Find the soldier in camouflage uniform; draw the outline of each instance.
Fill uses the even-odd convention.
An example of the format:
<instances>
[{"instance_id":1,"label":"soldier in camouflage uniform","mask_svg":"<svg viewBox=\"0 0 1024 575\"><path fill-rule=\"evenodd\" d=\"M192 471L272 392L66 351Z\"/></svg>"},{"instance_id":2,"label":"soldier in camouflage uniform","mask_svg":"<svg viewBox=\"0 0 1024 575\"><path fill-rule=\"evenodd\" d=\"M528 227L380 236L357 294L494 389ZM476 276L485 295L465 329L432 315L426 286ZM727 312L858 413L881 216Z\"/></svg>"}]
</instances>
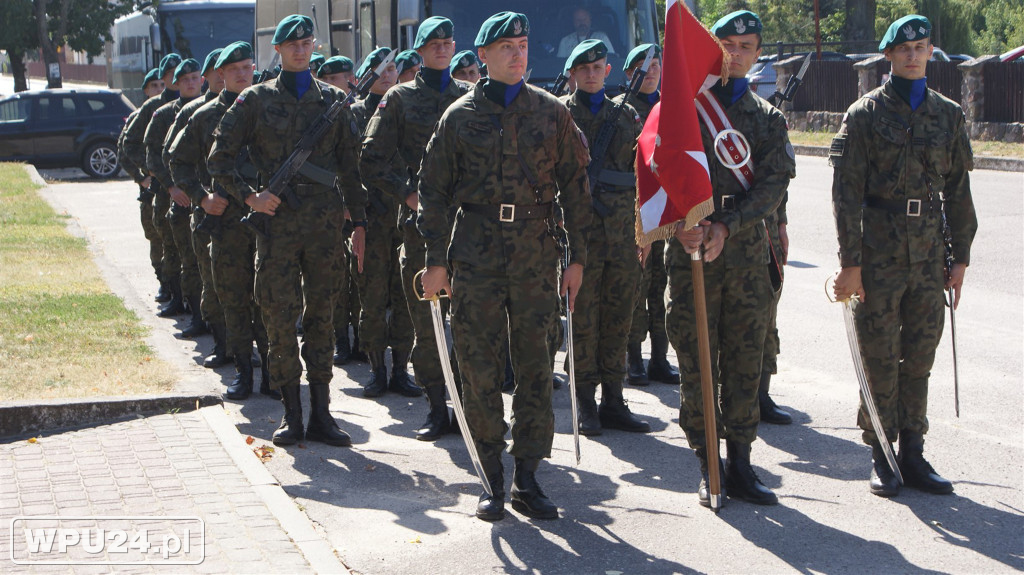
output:
<instances>
[{"instance_id":1,"label":"soldier in camouflage uniform","mask_svg":"<svg viewBox=\"0 0 1024 575\"><path fill-rule=\"evenodd\" d=\"M644 263L637 302L633 315L627 347L627 381L634 385L646 385L651 381L679 384L679 373L668 361L666 355L668 348L668 339L665 327L665 296L667 281L664 261L665 241L659 241L652 244ZM655 53L639 92L627 100L645 122L653 106L660 101L661 57L661 47L651 44L642 44L630 51L623 67L627 79L631 78L636 69L641 66L650 47L654 46ZM649 365L645 367L641 353L641 345L649 332L651 337L651 356ZM620 95L613 100L617 103L625 96Z\"/></svg>"},{"instance_id":2,"label":"soldier in camouflage uniform","mask_svg":"<svg viewBox=\"0 0 1024 575\"><path fill-rule=\"evenodd\" d=\"M253 189L237 172L237 157L245 145L255 168L268 179L277 172L301 138L332 104L345 98L339 90L314 80L308 69L314 43L312 19L292 14L278 24L272 42L281 57L282 72L276 79L245 89L228 109L215 130L208 168L215 182L225 188L232 200L270 217L270 236L257 238L255 292L269 340L269 368L271 386L281 392L285 411L280 428L273 435L275 445L293 445L304 438L340 446L352 445L349 435L340 430L330 412L329 384L332 378L333 310L340 269L345 207L349 208L356 227L352 238L354 255L361 260L365 235L365 196L357 185L356 160L359 131L349 112L344 110L312 151L299 174L287 184L302 203L294 208L266 190ZM302 372L295 320L304 310L304 332L301 355L306 367L310 399L310 419L304 431L299 385ZM339 181L344 200L338 193L334 182Z\"/></svg>"},{"instance_id":3,"label":"soldier in camouflage uniform","mask_svg":"<svg viewBox=\"0 0 1024 575\"><path fill-rule=\"evenodd\" d=\"M634 417L623 399L624 356L641 270L635 242L636 178L634 170L635 146L643 125L640 116L626 103L616 121L616 130L603 158L592 158L593 162L604 160L604 168L592 184L593 210L592 224L586 231L588 260L577 302L579 310L574 316L574 361L579 411L579 433L586 435L600 435L603 427L635 432L650 432L649 424ZM616 106L605 94L605 80L611 69L607 61L608 48L601 40L584 40L574 48L565 65L578 87L574 93L561 98L581 131L593 144ZM598 383L602 389L600 410L595 399Z\"/></svg>"},{"instance_id":4,"label":"soldier in camouflage uniform","mask_svg":"<svg viewBox=\"0 0 1024 575\"><path fill-rule=\"evenodd\" d=\"M207 333L200 306L202 285L191 237L191 209L189 197L173 184L173 180L164 161L164 145L168 137L173 131L174 119L185 105L200 96L202 85L199 62L190 58L179 64L174 73L174 85L179 89L179 98L159 108L147 128L145 138L147 167L155 180L159 182L171 200L171 206L165 214L155 214L167 220L180 263L180 284L182 295L191 313L190 324L181 332L180 337L191 338Z\"/></svg>"},{"instance_id":5,"label":"soldier in camouflage uniform","mask_svg":"<svg viewBox=\"0 0 1024 575\"><path fill-rule=\"evenodd\" d=\"M398 82L400 84L414 81L423 64L423 59L416 49L404 51L397 55L395 61L399 75Z\"/></svg>"},{"instance_id":6,"label":"soldier in camouflage uniform","mask_svg":"<svg viewBox=\"0 0 1024 575\"><path fill-rule=\"evenodd\" d=\"M586 230L592 218L586 171L589 158L585 140L562 103L545 92L522 81L528 65L528 21L525 15L504 11L485 20L475 41L482 61L488 65L489 78L453 104L442 117L424 155L421 171L418 226L427 242L426 269L422 284L427 297L447 289L452 297L452 332L462 374L466 417L494 497L482 493L475 515L490 522L504 517L504 478L501 460L506 431L501 386L508 341L517 382L512 401L511 453L516 460L511 497L513 509L534 518L558 518L557 506L542 492L535 475L540 460L550 456L554 430L552 402L552 352L547 339L554 323L559 322L557 264L564 254L554 238L553 202L557 200L563 211L570 263L563 275L562 294L567 292L573 309L587 260Z\"/></svg>"},{"instance_id":7,"label":"soldier in camouflage uniform","mask_svg":"<svg viewBox=\"0 0 1024 575\"><path fill-rule=\"evenodd\" d=\"M973 156L961 106L926 87L925 70L932 51L930 22L922 16L910 15L893 22L879 47L893 67L889 81L852 104L830 149L830 162L834 167L833 200L842 269L835 282L835 296L841 300L856 294L860 300L854 314L867 376L887 440L899 442L898 465L906 485L932 493L951 494L954 485L937 474L923 456L923 436L928 430L927 410L928 380L945 318L943 289L954 289L958 301L978 224L970 189L969 172L973 167ZM873 465L869 486L873 494L886 497L897 495L900 487L884 456L880 443L862 404L857 418L866 444L872 445ZM952 267L944 270L943 209L949 226Z\"/></svg>"},{"instance_id":8,"label":"soldier in camouflage uniform","mask_svg":"<svg viewBox=\"0 0 1024 575\"><path fill-rule=\"evenodd\" d=\"M470 50L465 50L455 55L450 66L450 71L453 78L466 82L472 85L481 79L480 64L474 52Z\"/></svg>"},{"instance_id":9,"label":"soldier in camouflage uniform","mask_svg":"<svg viewBox=\"0 0 1024 575\"><path fill-rule=\"evenodd\" d=\"M172 317L185 312L180 282L180 262L165 214L170 206L170 198L166 190L158 180L154 179L147 166L147 150L145 140L145 134L155 112L162 106L177 99L179 95L177 89L173 84L173 77L175 69L182 59L178 54L172 53L163 57L158 68L158 73L165 85L163 92L157 96L152 97L139 108L136 116L126 129L123 146L126 155L139 170L134 176L137 183L146 184L153 195L151 216L151 222L159 237L161 254L160 275L162 286L170 296L166 304L157 314L161 317Z\"/></svg>"},{"instance_id":10,"label":"soldier in camouflage uniform","mask_svg":"<svg viewBox=\"0 0 1024 575\"><path fill-rule=\"evenodd\" d=\"M162 244L152 219L153 205L153 194L148 190L151 180L148 175L148 171L134 163L124 149L124 142L128 129L139 113L139 109L135 109L128 117L117 142L118 156L122 167L132 180L136 182L139 187L139 197L141 222L145 237L150 246L150 261L160 285L155 301L164 303L170 299L170 294L165 283L161 279ZM164 82L159 76L159 68L154 68L148 72L143 81L142 90L147 100L160 94L164 89Z\"/></svg>"},{"instance_id":11,"label":"soldier in camouflage uniform","mask_svg":"<svg viewBox=\"0 0 1024 575\"><path fill-rule=\"evenodd\" d=\"M447 432L450 422L445 397L444 378L437 350L429 304L417 300L413 277L423 267L426 251L425 241L415 227L415 211L417 207L417 182L416 177L426 145L441 114L455 101L469 90L470 85L451 79L449 67L454 50L452 21L442 17L430 17L418 29L414 46L425 61L415 80L391 88L380 102L366 129L360 161L360 171L367 188L376 188L389 195L400 208L398 221L403 233L403 245L400 259L403 288L414 328L415 342L412 351L412 361L417 387L409 383L405 368L408 350L393 350L391 378L387 386L407 396L419 396L425 389L429 407L428 419L417 432L417 439L433 440ZM374 397L383 393L383 351L369 350L374 374L363 395Z\"/></svg>"},{"instance_id":12,"label":"soldier in camouflage uniform","mask_svg":"<svg viewBox=\"0 0 1024 575\"><path fill-rule=\"evenodd\" d=\"M715 213L692 230L678 229L666 252L666 264L669 276L669 297L666 326L682 371L680 424L701 465L702 480L698 492L700 504L708 506L707 449L719 449L718 444L708 445L705 434L690 253L704 244L704 276L713 382L718 395L718 436L726 439L728 461L723 471L725 487L721 493L761 505L777 505L777 496L760 482L750 464L751 443L756 439L759 420L757 392L761 373L761 360L774 289L768 271L769 254L768 239L763 220L776 209L795 172L795 159L783 114L749 90L745 76L761 52L761 22L755 13L739 10L720 19L712 29L731 57L728 83L715 85L709 95L718 99L733 128L742 133L748 141L752 179L748 190L717 158L713 148L714 136L702 120L701 131L705 152L709 158Z\"/></svg>"}]
</instances>

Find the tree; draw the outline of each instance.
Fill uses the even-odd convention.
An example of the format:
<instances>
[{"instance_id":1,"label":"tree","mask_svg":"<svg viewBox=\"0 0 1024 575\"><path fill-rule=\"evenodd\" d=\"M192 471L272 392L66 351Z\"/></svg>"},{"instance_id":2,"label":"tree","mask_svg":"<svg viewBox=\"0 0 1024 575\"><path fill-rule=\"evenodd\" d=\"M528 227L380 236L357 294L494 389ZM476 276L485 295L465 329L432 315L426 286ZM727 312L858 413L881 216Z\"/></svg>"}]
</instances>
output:
<instances>
[{"instance_id":1,"label":"tree","mask_svg":"<svg viewBox=\"0 0 1024 575\"><path fill-rule=\"evenodd\" d=\"M47 71L48 88L60 88L62 84L59 72L59 51L65 44L75 51L83 51L90 57L96 56L103 52L105 42L111 41L110 28L117 17L130 13L133 8L133 2L124 0L33 0L34 11L33 16L35 28L38 32L38 42ZM48 71L57 64L56 76Z\"/></svg>"},{"instance_id":2,"label":"tree","mask_svg":"<svg viewBox=\"0 0 1024 575\"><path fill-rule=\"evenodd\" d=\"M33 9L31 0L3 0L0 4L0 49L7 52L11 65L11 71L14 78L14 88L15 92L27 91L26 70L24 55L27 51L38 47L38 38L29 24L32 20Z\"/></svg>"},{"instance_id":3,"label":"tree","mask_svg":"<svg viewBox=\"0 0 1024 575\"><path fill-rule=\"evenodd\" d=\"M876 0L846 0L845 7L845 19L844 40L851 41L872 41L876 40L875 31Z\"/></svg>"}]
</instances>

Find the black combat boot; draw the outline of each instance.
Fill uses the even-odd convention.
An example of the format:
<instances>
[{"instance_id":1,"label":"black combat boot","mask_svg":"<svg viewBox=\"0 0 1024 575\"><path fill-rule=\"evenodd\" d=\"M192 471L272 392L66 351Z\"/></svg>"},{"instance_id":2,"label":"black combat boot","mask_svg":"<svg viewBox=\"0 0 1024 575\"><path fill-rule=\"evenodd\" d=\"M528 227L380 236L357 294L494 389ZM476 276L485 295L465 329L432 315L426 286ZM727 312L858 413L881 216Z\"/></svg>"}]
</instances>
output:
<instances>
[{"instance_id":1,"label":"black combat boot","mask_svg":"<svg viewBox=\"0 0 1024 575\"><path fill-rule=\"evenodd\" d=\"M167 282L163 280L161 272L156 269L156 274L159 284L158 291L154 299L155 302L160 303L165 303L171 300L171 293Z\"/></svg>"},{"instance_id":2,"label":"black combat boot","mask_svg":"<svg viewBox=\"0 0 1024 575\"><path fill-rule=\"evenodd\" d=\"M677 369L670 364L667 359L667 353L669 344L667 336L664 332L659 333L651 333L651 358L648 364L647 376L650 381L655 381L665 383L678 385L680 382L680 375Z\"/></svg>"},{"instance_id":3,"label":"black combat boot","mask_svg":"<svg viewBox=\"0 0 1024 575\"><path fill-rule=\"evenodd\" d=\"M422 427L416 430L416 439L423 441L432 441L437 439L448 432L451 426L451 421L445 399L445 387L441 385L436 385L425 388L429 409L428 417Z\"/></svg>"},{"instance_id":4,"label":"black combat boot","mask_svg":"<svg viewBox=\"0 0 1024 575\"><path fill-rule=\"evenodd\" d=\"M325 443L329 445L346 447L351 446L351 439L349 435L340 429L330 413L330 396L329 385L325 383L318 384L310 383L309 387L310 395L310 416L306 431L306 440Z\"/></svg>"},{"instance_id":5,"label":"black combat boot","mask_svg":"<svg viewBox=\"0 0 1024 575\"><path fill-rule=\"evenodd\" d=\"M586 436L596 436L602 434L602 427L600 418L598 414L598 406L595 398L597 385L590 383L582 383L577 385L578 420L579 428L579 433Z\"/></svg>"},{"instance_id":6,"label":"black combat boot","mask_svg":"<svg viewBox=\"0 0 1024 575\"><path fill-rule=\"evenodd\" d=\"M632 385L639 386L644 386L649 385L648 376L643 361L640 342L630 342L627 346L627 382Z\"/></svg>"},{"instance_id":7,"label":"black combat boot","mask_svg":"<svg viewBox=\"0 0 1024 575\"><path fill-rule=\"evenodd\" d=\"M371 375L367 384L363 389L363 397L374 398L382 396L387 390L388 385L385 361L383 351L368 352L371 369Z\"/></svg>"},{"instance_id":8,"label":"black combat boot","mask_svg":"<svg viewBox=\"0 0 1024 575\"><path fill-rule=\"evenodd\" d=\"M200 296L190 296L186 298L191 314L191 318L189 326L184 329L180 335L182 338L191 339L209 333L206 323L203 319L200 307Z\"/></svg>"},{"instance_id":9,"label":"black combat boot","mask_svg":"<svg viewBox=\"0 0 1024 575\"><path fill-rule=\"evenodd\" d=\"M407 372L407 368L409 353L405 351L398 351L392 348L392 369L390 378L388 382L388 389L401 395L408 397L419 397L423 395L423 391L412 379Z\"/></svg>"},{"instance_id":10,"label":"black combat boot","mask_svg":"<svg viewBox=\"0 0 1024 575\"><path fill-rule=\"evenodd\" d=\"M175 317L183 314L186 312L180 284L180 278L176 276L167 281L168 288L171 297L167 304L161 308L157 315L158 317L165 318Z\"/></svg>"},{"instance_id":11,"label":"black combat boot","mask_svg":"<svg viewBox=\"0 0 1024 575\"><path fill-rule=\"evenodd\" d=\"M481 463L493 495L489 495L485 490L480 496L475 515L480 519L487 521L497 521L504 518L504 484L503 467L499 454L496 458L483 459Z\"/></svg>"},{"instance_id":12,"label":"black combat boot","mask_svg":"<svg viewBox=\"0 0 1024 575\"><path fill-rule=\"evenodd\" d=\"M704 448L699 448L694 451L700 463L701 481L698 488L698 494L699 504L710 509L710 494L709 487L710 483L709 472L709 466L707 458L707 450ZM723 459L718 457L720 493L720 505L724 507L727 496L727 491L724 484L725 470Z\"/></svg>"},{"instance_id":13,"label":"black combat boot","mask_svg":"<svg viewBox=\"0 0 1024 575\"><path fill-rule=\"evenodd\" d=\"M335 351L333 357L333 365L340 367L347 364L351 359L352 352L350 346L347 325L346 327L335 330Z\"/></svg>"},{"instance_id":14,"label":"black combat boot","mask_svg":"<svg viewBox=\"0 0 1024 575\"><path fill-rule=\"evenodd\" d=\"M953 492L954 488L951 482L939 476L928 462L923 458L923 447L924 441L923 434L906 430L902 430L899 436L899 451L897 462L906 486L935 494L949 494Z\"/></svg>"},{"instance_id":15,"label":"black combat boot","mask_svg":"<svg viewBox=\"0 0 1024 575\"><path fill-rule=\"evenodd\" d=\"M232 356L226 352L226 328L224 323L213 322L210 326L214 341L214 348L212 353L204 358L203 365L206 368L219 368L231 362Z\"/></svg>"},{"instance_id":16,"label":"black combat boot","mask_svg":"<svg viewBox=\"0 0 1024 575\"><path fill-rule=\"evenodd\" d=\"M359 329L357 325L353 325L353 336L351 348L350 360L364 362L368 361L367 353L361 349L360 344Z\"/></svg>"},{"instance_id":17,"label":"black combat boot","mask_svg":"<svg viewBox=\"0 0 1024 575\"><path fill-rule=\"evenodd\" d=\"M631 432L646 433L651 431L649 423L635 417L629 409L623 397L622 388L622 382L616 383L602 383L602 400L599 410L600 425L605 428L616 429Z\"/></svg>"},{"instance_id":18,"label":"black combat boot","mask_svg":"<svg viewBox=\"0 0 1024 575\"><path fill-rule=\"evenodd\" d=\"M884 451L879 443L872 444L872 470L869 481L869 486L871 493L881 497L893 497L899 494L900 488L899 482L893 471L890 467L886 458Z\"/></svg>"},{"instance_id":19,"label":"black combat boot","mask_svg":"<svg viewBox=\"0 0 1024 575\"><path fill-rule=\"evenodd\" d=\"M277 446L284 446L293 445L302 440L304 436L300 391L300 387L297 383L280 388L285 411L279 428L273 433L272 443Z\"/></svg>"},{"instance_id":20,"label":"black combat boot","mask_svg":"<svg viewBox=\"0 0 1024 575\"><path fill-rule=\"evenodd\" d=\"M261 372L261 379L259 393L274 399L281 399L282 395L279 391L271 387L271 380L269 368L269 352L261 352L259 356L261 360L259 368Z\"/></svg>"},{"instance_id":21,"label":"black combat boot","mask_svg":"<svg viewBox=\"0 0 1024 575\"><path fill-rule=\"evenodd\" d=\"M727 440L726 443L728 460L725 469L725 485L729 493L729 497L739 499L760 505L776 505L778 501L777 496L765 486L760 481L750 464L750 444Z\"/></svg>"},{"instance_id":22,"label":"black combat boot","mask_svg":"<svg viewBox=\"0 0 1024 575\"><path fill-rule=\"evenodd\" d=\"M253 390L253 369L250 357L240 354L235 356L235 361L236 376L225 392L224 397L230 400L243 400L249 397Z\"/></svg>"},{"instance_id":23,"label":"black combat boot","mask_svg":"<svg viewBox=\"0 0 1024 575\"><path fill-rule=\"evenodd\" d=\"M779 408L769 394L771 375L770 371L762 374L759 386L758 395L760 414L760 420L766 423L778 425L788 425L792 423L792 418L789 413Z\"/></svg>"},{"instance_id":24,"label":"black combat boot","mask_svg":"<svg viewBox=\"0 0 1024 575\"><path fill-rule=\"evenodd\" d=\"M513 485L511 489L510 498L513 509L522 514L535 519L558 519L557 507L543 492L536 480L535 474L538 468L539 459L527 459L515 458Z\"/></svg>"}]
</instances>

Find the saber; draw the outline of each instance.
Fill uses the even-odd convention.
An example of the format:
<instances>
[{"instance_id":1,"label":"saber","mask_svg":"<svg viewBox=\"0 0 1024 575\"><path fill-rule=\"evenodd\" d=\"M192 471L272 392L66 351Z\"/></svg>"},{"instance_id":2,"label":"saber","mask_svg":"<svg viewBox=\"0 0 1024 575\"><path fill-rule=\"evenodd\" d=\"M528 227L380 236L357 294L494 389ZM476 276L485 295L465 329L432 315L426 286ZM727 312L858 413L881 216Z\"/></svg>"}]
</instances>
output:
<instances>
[{"instance_id":1,"label":"saber","mask_svg":"<svg viewBox=\"0 0 1024 575\"><path fill-rule=\"evenodd\" d=\"M572 424L574 439L574 451L577 465L579 465L581 457L579 434L579 425L578 402L576 394L576 384L574 364L574 354L573 335L572 312L569 305L569 296L568 290L565 297L566 313L566 334L567 366L572 418ZM568 244L566 241L565 246L565 269L567 269L569 264L569 251Z\"/></svg>"},{"instance_id":2,"label":"saber","mask_svg":"<svg viewBox=\"0 0 1024 575\"><path fill-rule=\"evenodd\" d=\"M954 391L955 413L956 417L960 418L959 385L959 377L957 359L956 326L954 304L956 301L956 291L954 287L949 290L949 302L948 306L950 311L951 334L953 358L954 380Z\"/></svg>"},{"instance_id":3,"label":"saber","mask_svg":"<svg viewBox=\"0 0 1024 575\"><path fill-rule=\"evenodd\" d=\"M455 384L448 350L443 317L440 302L441 297L450 297L446 294L437 294L429 298L423 297L415 288L417 282L422 286L421 278L425 270L420 270L414 277L413 284L417 298L421 301L428 301L430 305L434 332L437 345L446 388L452 400L453 411L458 422L461 435L468 450L474 467L486 493L492 497L494 496L489 482L483 469L479 455L469 429L459 394Z\"/></svg>"}]
</instances>

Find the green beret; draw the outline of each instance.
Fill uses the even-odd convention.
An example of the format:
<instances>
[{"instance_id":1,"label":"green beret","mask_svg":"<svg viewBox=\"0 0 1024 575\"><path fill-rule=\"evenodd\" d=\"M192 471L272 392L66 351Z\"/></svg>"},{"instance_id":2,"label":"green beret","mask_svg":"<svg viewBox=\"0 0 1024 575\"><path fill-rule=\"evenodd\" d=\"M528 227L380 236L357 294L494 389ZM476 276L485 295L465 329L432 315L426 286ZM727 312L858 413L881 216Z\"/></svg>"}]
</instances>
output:
<instances>
[{"instance_id":1,"label":"green beret","mask_svg":"<svg viewBox=\"0 0 1024 575\"><path fill-rule=\"evenodd\" d=\"M175 69L173 79L176 83L180 77L187 74L200 71L201 69L199 62L193 58L188 58L180 63Z\"/></svg>"},{"instance_id":2,"label":"green beret","mask_svg":"<svg viewBox=\"0 0 1024 575\"><path fill-rule=\"evenodd\" d=\"M223 50L224 49L219 48L210 52L207 56L202 67L202 75L206 75L210 70L216 68L215 64Z\"/></svg>"},{"instance_id":3,"label":"green beret","mask_svg":"<svg viewBox=\"0 0 1024 575\"><path fill-rule=\"evenodd\" d=\"M161 78L174 71L177 66L182 62L181 56L175 53L170 53L162 58L158 67L159 72L158 73Z\"/></svg>"},{"instance_id":4,"label":"green beret","mask_svg":"<svg viewBox=\"0 0 1024 575\"><path fill-rule=\"evenodd\" d=\"M470 50L464 50L456 55L452 60L450 67L450 72L453 73L459 70L469 67L476 63L479 67L479 62L474 52Z\"/></svg>"},{"instance_id":5,"label":"green beret","mask_svg":"<svg viewBox=\"0 0 1024 575\"><path fill-rule=\"evenodd\" d=\"M453 30L454 26L451 20L447 18L439 16L432 16L421 23L418 29L412 49L417 50L433 39L449 39L453 37Z\"/></svg>"},{"instance_id":6,"label":"green beret","mask_svg":"<svg viewBox=\"0 0 1024 575\"><path fill-rule=\"evenodd\" d=\"M527 37L530 29L529 22L525 14L507 11L493 15L483 22L474 43L476 47L487 46L500 39Z\"/></svg>"},{"instance_id":7,"label":"green beret","mask_svg":"<svg viewBox=\"0 0 1024 575\"><path fill-rule=\"evenodd\" d=\"M883 51L896 45L910 41L914 41L930 37L931 29L931 25L929 21L926 17L918 15L908 15L892 23L889 27L879 45L879 51Z\"/></svg>"},{"instance_id":8,"label":"green beret","mask_svg":"<svg viewBox=\"0 0 1024 575\"><path fill-rule=\"evenodd\" d=\"M381 64L391 51L391 48L387 47L380 47L373 51L366 57L356 73L357 78L361 78L370 71L375 69Z\"/></svg>"},{"instance_id":9,"label":"green beret","mask_svg":"<svg viewBox=\"0 0 1024 575\"><path fill-rule=\"evenodd\" d=\"M730 13L718 20L711 28L711 32L719 38L723 38L734 35L761 34L762 30L762 22L757 14L748 10L741 10Z\"/></svg>"},{"instance_id":10,"label":"green beret","mask_svg":"<svg viewBox=\"0 0 1024 575\"><path fill-rule=\"evenodd\" d=\"M575 47L566 61L565 69L571 69L578 65L592 63L607 57L608 52L607 47L601 40L593 39L589 39L582 42Z\"/></svg>"},{"instance_id":11,"label":"green beret","mask_svg":"<svg viewBox=\"0 0 1024 575\"><path fill-rule=\"evenodd\" d=\"M147 84L153 81L160 80L159 69L157 68L152 68L145 76L142 85L143 90Z\"/></svg>"},{"instance_id":12,"label":"green beret","mask_svg":"<svg viewBox=\"0 0 1024 575\"><path fill-rule=\"evenodd\" d=\"M313 36L314 30L314 25L312 19L306 16L297 14L292 14L281 20L277 26L272 41L272 45L278 45L288 41L301 39Z\"/></svg>"},{"instance_id":13,"label":"green beret","mask_svg":"<svg viewBox=\"0 0 1024 575\"><path fill-rule=\"evenodd\" d=\"M222 51L220 57L216 60L215 68L221 68L227 65L247 60L253 59L253 49L249 43L243 41L239 41L228 45Z\"/></svg>"},{"instance_id":14,"label":"green beret","mask_svg":"<svg viewBox=\"0 0 1024 575\"><path fill-rule=\"evenodd\" d=\"M354 71L354 64L351 59L344 56L335 56L326 60L318 69L316 75L318 78L327 75Z\"/></svg>"},{"instance_id":15,"label":"green beret","mask_svg":"<svg viewBox=\"0 0 1024 575\"><path fill-rule=\"evenodd\" d=\"M422 64L422 58L418 53L413 50L408 50L401 52L395 59L395 61L399 75L404 71L416 66Z\"/></svg>"},{"instance_id":16,"label":"green beret","mask_svg":"<svg viewBox=\"0 0 1024 575\"><path fill-rule=\"evenodd\" d=\"M649 43L645 43L638 46L631 51L629 53L623 66L623 71L627 70L633 66L641 64L645 58L648 51L653 45L655 49L654 54L654 58L661 58L662 50L660 46Z\"/></svg>"},{"instance_id":17,"label":"green beret","mask_svg":"<svg viewBox=\"0 0 1024 575\"><path fill-rule=\"evenodd\" d=\"M310 68L315 71L326 62L326 58L323 54L314 51L311 56L310 61Z\"/></svg>"}]
</instances>

